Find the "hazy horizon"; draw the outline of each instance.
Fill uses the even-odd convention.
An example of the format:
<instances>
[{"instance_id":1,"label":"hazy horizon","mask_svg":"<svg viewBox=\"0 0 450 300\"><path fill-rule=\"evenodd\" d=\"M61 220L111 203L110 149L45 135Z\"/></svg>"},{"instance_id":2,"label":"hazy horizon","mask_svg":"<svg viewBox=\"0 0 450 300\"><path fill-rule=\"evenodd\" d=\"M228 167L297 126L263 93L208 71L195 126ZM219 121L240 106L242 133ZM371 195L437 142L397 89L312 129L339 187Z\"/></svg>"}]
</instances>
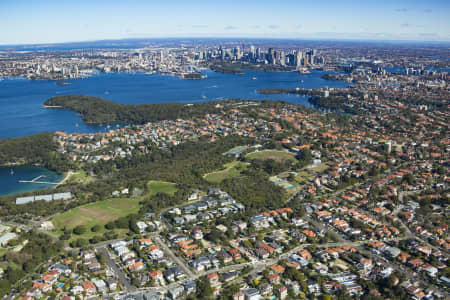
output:
<instances>
[{"instance_id":1,"label":"hazy horizon","mask_svg":"<svg viewBox=\"0 0 450 300\"><path fill-rule=\"evenodd\" d=\"M74 2L50 0L43 0L37 3L21 0L5 0L0 2L0 27L7 28L0 37L0 45L54 44L59 43L137 38L259 38L323 40L406 41L450 42L450 22L448 16L450 12L450 1L432 0L427 2L414 0L380 1L367 0L363 3L347 0L337 1L325 0L312 2L308 1L281 0L277 2L262 0L237 1L232 0L222 3L200 0L188 2L177 0L154 3L139 0L121 1L93 1L81 0Z\"/></svg>"},{"instance_id":2,"label":"hazy horizon","mask_svg":"<svg viewBox=\"0 0 450 300\"><path fill-rule=\"evenodd\" d=\"M143 43L155 41L162 41L167 40L180 41L184 40L188 41L203 40L212 40L238 42L249 42L276 41L316 43L361 43L378 44L417 45L429 44L446 46L450 45L450 41L408 40L396 40L354 39L348 38L344 39L308 38L284 38L250 37L198 37L194 36L180 37L173 36L175 37L145 37L109 39L87 40L78 40L62 42L48 43L34 43L12 44L0 44L0 48L17 47L27 48L40 47L45 48L45 47L70 45L72 44L78 46L78 44L99 44L94 47L102 47L115 48L112 46L123 47L127 46L132 47L128 44L124 44L127 42L131 43L135 42L134 47L139 48L138 43ZM117 45L106 45L109 43L114 43Z\"/></svg>"}]
</instances>

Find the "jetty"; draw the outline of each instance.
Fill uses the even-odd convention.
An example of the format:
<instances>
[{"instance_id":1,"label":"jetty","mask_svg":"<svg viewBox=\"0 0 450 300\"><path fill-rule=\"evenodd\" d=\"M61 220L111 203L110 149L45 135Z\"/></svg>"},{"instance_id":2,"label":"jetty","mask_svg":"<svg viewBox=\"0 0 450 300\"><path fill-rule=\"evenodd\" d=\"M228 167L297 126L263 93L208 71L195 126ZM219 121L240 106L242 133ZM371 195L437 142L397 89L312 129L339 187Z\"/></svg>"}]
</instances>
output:
<instances>
[{"instance_id":1,"label":"jetty","mask_svg":"<svg viewBox=\"0 0 450 300\"><path fill-rule=\"evenodd\" d=\"M19 183L29 183L44 184L57 185L60 183L49 182L43 181L39 181L39 179L47 177L45 175L41 175L31 180L19 180Z\"/></svg>"}]
</instances>

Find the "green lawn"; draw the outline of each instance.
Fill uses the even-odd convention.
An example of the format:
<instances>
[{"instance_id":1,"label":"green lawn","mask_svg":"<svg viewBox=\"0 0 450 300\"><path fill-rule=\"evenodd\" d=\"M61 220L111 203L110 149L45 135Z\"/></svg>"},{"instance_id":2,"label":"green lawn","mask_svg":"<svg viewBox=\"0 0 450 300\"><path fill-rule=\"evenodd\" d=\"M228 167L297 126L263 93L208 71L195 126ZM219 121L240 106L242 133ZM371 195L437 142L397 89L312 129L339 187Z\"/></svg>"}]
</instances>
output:
<instances>
[{"instance_id":1,"label":"green lawn","mask_svg":"<svg viewBox=\"0 0 450 300\"><path fill-rule=\"evenodd\" d=\"M300 184L304 183L314 178L314 176L310 173L306 171L302 171L298 172L295 178L296 181Z\"/></svg>"},{"instance_id":2,"label":"green lawn","mask_svg":"<svg viewBox=\"0 0 450 300\"><path fill-rule=\"evenodd\" d=\"M67 181L67 183L80 183L85 184L90 182L94 180L94 178L90 176L84 171L80 171L82 170L78 171L77 171L71 174Z\"/></svg>"},{"instance_id":3,"label":"green lawn","mask_svg":"<svg viewBox=\"0 0 450 300\"><path fill-rule=\"evenodd\" d=\"M6 254L6 253L11 249L7 247L4 247L0 248L0 256L2 256Z\"/></svg>"},{"instance_id":4,"label":"green lawn","mask_svg":"<svg viewBox=\"0 0 450 300\"><path fill-rule=\"evenodd\" d=\"M84 205L70 210L54 217L52 221L56 229L55 229L54 233L59 236L63 233L62 231L64 227L69 228L73 228L79 225L86 226L87 232L81 236L73 236L73 240L80 237L85 238L90 238L94 236L103 234L106 230L103 225L109 222L128 215L139 212L140 206L140 202L145 197L159 192L164 193L171 194L175 193L177 189L175 184L166 182L156 181L150 181L148 185L150 192L144 196L131 198L113 198ZM89 231L96 224L102 225L102 229L96 233Z\"/></svg>"},{"instance_id":5,"label":"green lawn","mask_svg":"<svg viewBox=\"0 0 450 300\"><path fill-rule=\"evenodd\" d=\"M177 191L176 184L168 182L156 181L150 181L147 186L148 187L150 191L149 194L152 195L158 193L164 193L172 195Z\"/></svg>"},{"instance_id":6,"label":"green lawn","mask_svg":"<svg viewBox=\"0 0 450 300\"><path fill-rule=\"evenodd\" d=\"M206 180L212 183L219 183L225 179L235 177L240 175L241 171L245 170L247 168L247 164L239 161L234 161L224 165L225 169L210 173L204 175L205 180Z\"/></svg>"},{"instance_id":7,"label":"green lawn","mask_svg":"<svg viewBox=\"0 0 450 300\"><path fill-rule=\"evenodd\" d=\"M323 172L328 169L328 166L325 164L320 164L316 166L311 168L311 170L312 170L319 173Z\"/></svg>"},{"instance_id":8,"label":"green lawn","mask_svg":"<svg viewBox=\"0 0 450 300\"><path fill-rule=\"evenodd\" d=\"M293 154L285 151L273 150L264 150L262 151L249 153L246 157L249 159L259 159L263 160L268 159L272 159L278 162L283 162L287 160L292 160L290 161L296 162L297 161Z\"/></svg>"},{"instance_id":9,"label":"green lawn","mask_svg":"<svg viewBox=\"0 0 450 300\"><path fill-rule=\"evenodd\" d=\"M142 199L142 197L138 197L134 198L113 198L106 200L92 203L74 208L55 217L52 221L56 229L55 232L58 236L61 235L64 227L72 229L80 224L86 227L87 232L81 236L73 236L73 238L77 238L81 237L86 238L90 238L94 236L103 234L106 230L103 225L109 222L132 213L137 213L140 207L139 203ZM98 232L91 232L91 228L97 224L102 225L102 229Z\"/></svg>"}]
</instances>

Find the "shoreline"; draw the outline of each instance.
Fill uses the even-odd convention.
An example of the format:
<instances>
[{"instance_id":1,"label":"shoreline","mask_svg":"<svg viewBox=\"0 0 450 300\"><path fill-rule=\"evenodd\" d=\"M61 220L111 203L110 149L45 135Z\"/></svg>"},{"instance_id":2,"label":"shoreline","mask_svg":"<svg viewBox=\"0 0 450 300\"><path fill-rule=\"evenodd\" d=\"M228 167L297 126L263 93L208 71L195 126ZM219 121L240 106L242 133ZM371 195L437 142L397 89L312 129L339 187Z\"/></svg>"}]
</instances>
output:
<instances>
[{"instance_id":1,"label":"shoreline","mask_svg":"<svg viewBox=\"0 0 450 300\"><path fill-rule=\"evenodd\" d=\"M71 170L62 174L65 174L61 179L54 182L57 184L46 185L26 183L17 185L17 187L10 191L6 194L3 194L3 190L0 194L0 198L7 196L15 196L20 195L26 193L32 193L37 191L46 190L54 190L60 186L67 182L67 180L75 173ZM35 165L25 165L19 164L19 166L25 166L40 167ZM0 167L6 168L13 167L13 165L6 166L5 164ZM17 181L22 178L16 177ZM55 173L54 171L48 170L50 171ZM40 173L41 176L44 173Z\"/></svg>"},{"instance_id":2,"label":"shoreline","mask_svg":"<svg viewBox=\"0 0 450 300\"><path fill-rule=\"evenodd\" d=\"M70 171L68 171L65 175L65 177L56 185L55 185L54 189L55 189L61 185L65 183L74 172Z\"/></svg>"},{"instance_id":3,"label":"shoreline","mask_svg":"<svg viewBox=\"0 0 450 300\"><path fill-rule=\"evenodd\" d=\"M62 121L61 124L64 124L65 128L61 126L56 126L44 124L40 125L44 128L36 131L44 131L54 132L60 130L66 131L70 133L83 132L98 132L102 131L107 130L103 125L105 122L87 119L78 113L81 118L81 122L76 119L70 124L70 122ZM205 102L225 100L231 98L237 98L229 94L226 89L221 86L217 86L213 81L211 86L207 83L201 83L200 86L205 89L207 93L209 93L207 89L214 87L214 88L218 87L219 88L216 92L216 89L211 89L211 95L207 94L204 99L198 99L200 98L190 87L188 90L189 98L194 97L198 98L188 99L189 103L200 102ZM295 98L290 95L279 95L276 92L273 96L267 95L262 95L262 93L246 94L248 89L244 88L242 94L240 91L239 93L242 98L247 100L262 100L269 99L287 101L297 105L299 104L308 107L310 107L306 100L307 99L300 99ZM331 84L331 86L343 87L349 85L344 82L340 81L332 81L331 80L332 84L327 80L319 79L319 77L322 73L319 72L317 75L310 75L312 74L303 75L305 77L297 76L295 72L291 71L292 72L286 72L286 74L290 73L291 75L286 75L289 80L292 84L283 85L284 88L295 88L297 82L299 78L306 78L307 75L312 77L311 82L318 82L320 86L327 84ZM32 134L35 131L33 130L17 128L18 133L11 131L5 131L5 137L0 139L12 138L24 136ZM41 108L46 109L55 109L55 115L57 110L65 110L64 106L53 103L56 105L46 105L41 102ZM161 103L177 102L179 99L176 101L171 101L172 94L168 94L167 98L162 98ZM265 81L254 83L257 81L252 81L256 88L263 87L261 88L267 87L264 83ZM247 76L249 80L252 76L254 71L254 76L259 76L260 72L265 72L260 70L251 70L251 74ZM121 72L119 73L112 73L112 75L123 74L145 74L141 72L136 73L132 72ZM275 74L283 72L268 72L276 75L270 75L267 80L269 80L272 78L280 78ZM141 90L141 87L137 95L139 96L145 92L146 88L144 85ZM142 103L143 104L160 103L154 101L151 99ZM235 85L239 88L243 85L237 81L234 84L232 80L230 84ZM121 79L124 82L126 82L133 79L126 76ZM223 91L223 97L216 97L217 91ZM215 73L214 71L208 69L208 78L213 77L210 73ZM60 117L56 115L54 116L50 116L56 120L60 120ZM161 92L161 97L166 97L167 93ZM74 123L78 123L80 128L75 128ZM219 76L214 78L224 78L227 80L228 77L223 77ZM99 75L93 75L93 78L99 76L104 73L100 73ZM305 83L304 87L308 87L310 85ZM15 131L16 127L13 123L13 130ZM238 78L236 76L230 75L233 78ZM177 92L173 95L177 96ZM97 126L101 129L96 129ZM44 113L44 110L40 111ZM249 92L254 92L254 90ZM50 97L54 95L49 95ZM117 122L118 123L123 123L121 122ZM185 100L181 100L184 102ZM112 123L116 123L115 121Z\"/></svg>"},{"instance_id":4,"label":"shoreline","mask_svg":"<svg viewBox=\"0 0 450 300\"><path fill-rule=\"evenodd\" d=\"M43 108L64 108L61 106L56 106L42 105Z\"/></svg>"}]
</instances>

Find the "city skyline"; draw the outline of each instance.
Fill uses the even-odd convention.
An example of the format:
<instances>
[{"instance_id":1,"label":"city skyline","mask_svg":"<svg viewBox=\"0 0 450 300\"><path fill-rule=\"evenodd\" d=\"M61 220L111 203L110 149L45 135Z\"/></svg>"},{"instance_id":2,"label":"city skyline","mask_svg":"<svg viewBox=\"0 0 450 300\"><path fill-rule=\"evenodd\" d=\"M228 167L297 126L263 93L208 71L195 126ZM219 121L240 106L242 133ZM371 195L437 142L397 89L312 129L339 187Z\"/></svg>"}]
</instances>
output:
<instances>
[{"instance_id":1,"label":"city skyline","mask_svg":"<svg viewBox=\"0 0 450 300\"><path fill-rule=\"evenodd\" d=\"M127 3L115 1L96 1L92 4L88 1L66 2L47 0L32 4L22 1L11 1L7 0L0 3L0 26L7 28L0 38L0 45L36 44L135 38L162 38L166 37L181 38L191 37L244 38L317 39L358 40L450 41L450 23L447 17L450 10L450 4L445 1L386 1L378 4L374 1L367 1L363 4L350 1L325 1L313 2L285 0L274 3L266 1L248 1L244 3L232 0L218 6L206 1L196 1L188 3L181 1L170 1L163 3L149 3L142 1L128 1Z\"/></svg>"}]
</instances>

